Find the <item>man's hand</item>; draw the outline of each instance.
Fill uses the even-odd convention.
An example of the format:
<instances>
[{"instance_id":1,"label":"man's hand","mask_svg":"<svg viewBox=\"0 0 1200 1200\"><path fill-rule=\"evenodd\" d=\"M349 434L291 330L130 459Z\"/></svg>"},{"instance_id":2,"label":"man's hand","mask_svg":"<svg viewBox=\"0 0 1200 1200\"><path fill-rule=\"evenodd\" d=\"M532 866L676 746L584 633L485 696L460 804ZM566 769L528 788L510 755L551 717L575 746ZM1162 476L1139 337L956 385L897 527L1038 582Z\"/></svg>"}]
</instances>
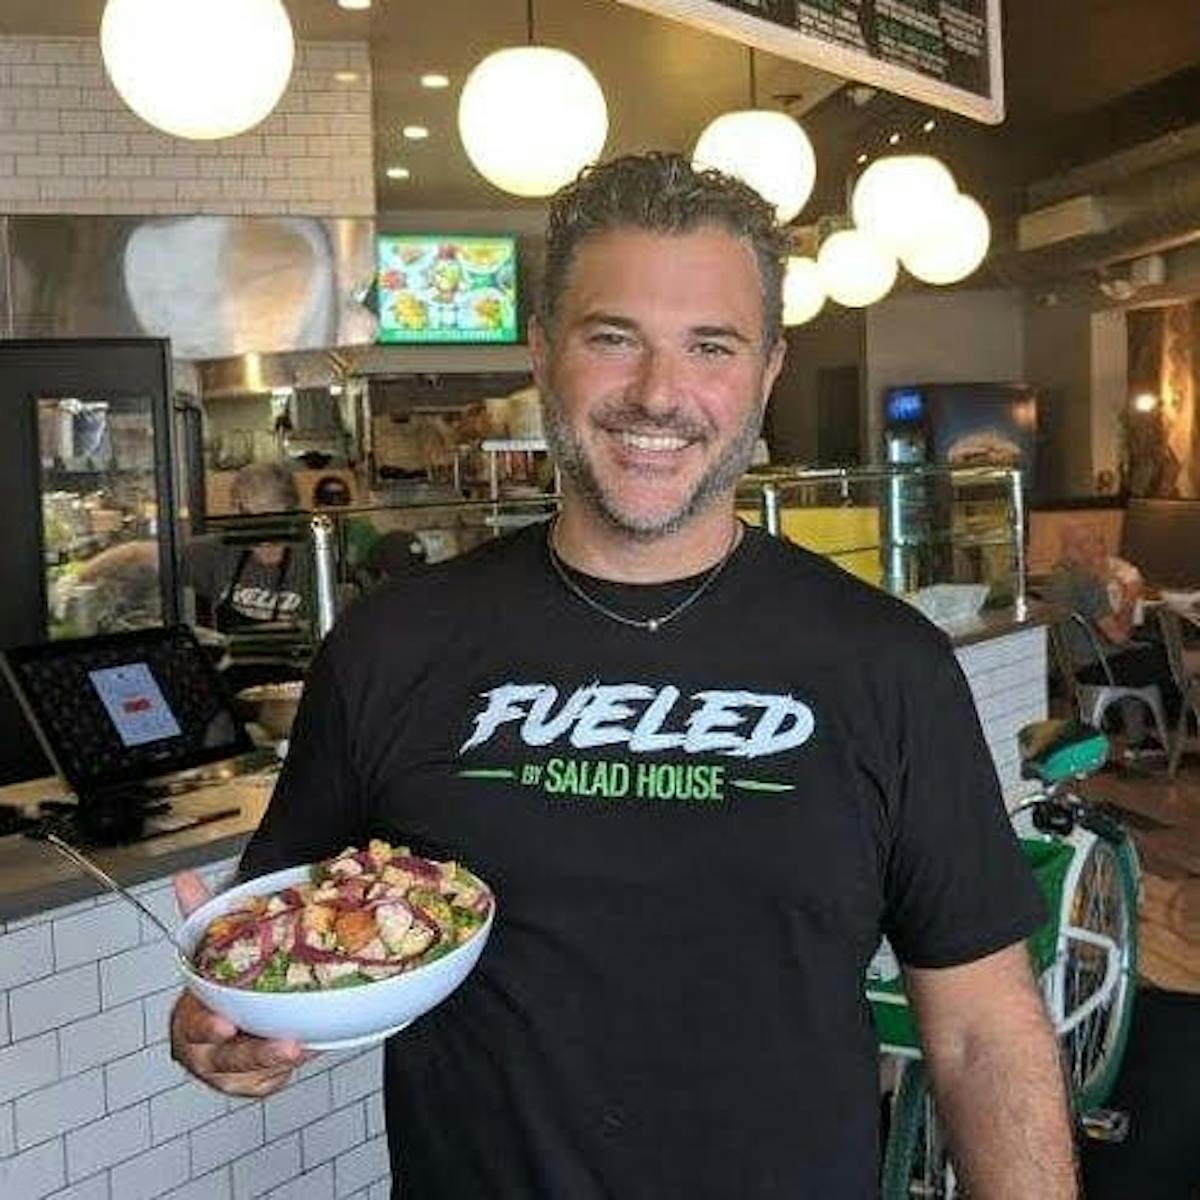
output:
<instances>
[{"instance_id":1,"label":"man's hand","mask_svg":"<svg viewBox=\"0 0 1200 1200\"><path fill-rule=\"evenodd\" d=\"M286 1084L294 1068L308 1058L305 1052L295 1041L267 1040L242 1033L229 1021L203 1004L188 991L184 991L173 1008L170 1024L172 1057L197 1078L216 1089L232 1095L265 1096L278 1090ZM184 872L174 877L175 893L180 910L185 916L209 898L209 891L196 873Z\"/></svg>"}]
</instances>

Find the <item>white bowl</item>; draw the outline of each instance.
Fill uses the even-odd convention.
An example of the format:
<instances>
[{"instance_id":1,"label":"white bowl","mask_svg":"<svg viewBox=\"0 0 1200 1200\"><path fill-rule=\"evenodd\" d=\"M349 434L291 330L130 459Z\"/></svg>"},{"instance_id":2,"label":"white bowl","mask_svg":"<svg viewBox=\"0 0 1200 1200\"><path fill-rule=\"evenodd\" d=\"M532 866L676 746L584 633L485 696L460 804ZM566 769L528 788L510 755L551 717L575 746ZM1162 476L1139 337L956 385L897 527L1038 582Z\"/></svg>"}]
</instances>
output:
<instances>
[{"instance_id":1,"label":"white bowl","mask_svg":"<svg viewBox=\"0 0 1200 1200\"><path fill-rule=\"evenodd\" d=\"M495 893L485 922L466 942L431 962L390 978L338 989L303 992L259 992L218 983L200 974L189 961L179 963L186 986L197 998L245 1032L272 1039L294 1039L313 1050L340 1049L372 1043L388 1037L440 1003L459 986L474 967L491 932L495 913ZM312 880L312 867L302 866L261 876L218 894L192 913L179 929L177 939L190 961L211 922L248 898L271 893Z\"/></svg>"}]
</instances>

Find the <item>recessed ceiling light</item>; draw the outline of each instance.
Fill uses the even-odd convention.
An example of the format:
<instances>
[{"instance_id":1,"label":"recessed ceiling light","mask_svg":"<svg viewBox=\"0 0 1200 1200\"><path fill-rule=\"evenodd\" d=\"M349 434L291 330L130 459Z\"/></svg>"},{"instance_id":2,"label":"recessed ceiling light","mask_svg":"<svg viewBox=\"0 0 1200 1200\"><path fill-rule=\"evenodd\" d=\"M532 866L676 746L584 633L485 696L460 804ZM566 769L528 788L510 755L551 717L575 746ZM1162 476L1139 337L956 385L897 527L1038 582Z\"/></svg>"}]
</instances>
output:
<instances>
[{"instance_id":1,"label":"recessed ceiling light","mask_svg":"<svg viewBox=\"0 0 1200 1200\"><path fill-rule=\"evenodd\" d=\"M867 164L869 157L865 152L858 154L856 161L859 165Z\"/></svg>"},{"instance_id":2,"label":"recessed ceiling light","mask_svg":"<svg viewBox=\"0 0 1200 1200\"><path fill-rule=\"evenodd\" d=\"M423 140L429 136L429 131L427 127L420 125L407 125L402 128L402 133L404 137L410 140Z\"/></svg>"},{"instance_id":3,"label":"recessed ceiling light","mask_svg":"<svg viewBox=\"0 0 1200 1200\"><path fill-rule=\"evenodd\" d=\"M410 171L406 167L394 166L386 169L386 175L389 179L396 180L404 180L410 178Z\"/></svg>"},{"instance_id":4,"label":"recessed ceiling light","mask_svg":"<svg viewBox=\"0 0 1200 1200\"><path fill-rule=\"evenodd\" d=\"M448 76L441 73L432 72L424 74L420 77L420 86L430 89L443 89L449 86L450 81Z\"/></svg>"},{"instance_id":5,"label":"recessed ceiling light","mask_svg":"<svg viewBox=\"0 0 1200 1200\"><path fill-rule=\"evenodd\" d=\"M339 70L334 73L334 80L339 83L347 84L357 82L360 78L358 71L348 70Z\"/></svg>"},{"instance_id":6,"label":"recessed ceiling light","mask_svg":"<svg viewBox=\"0 0 1200 1200\"><path fill-rule=\"evenodd\" d=\"M365 10L371 7L372 0L337 0L338 5L344 9L351 10Z\"/></svg>"},{"instance_id":7,"label":"recessed ceiling light","mask_svg":"<svg viewBox=\"0 0 1200 1200\"><path fill-rule=\"evenodd\" d=\"M898 145L901 140L901 136L899 132L892 132L887 139L889 145L893 146Z\"/></svg>"},{"instance_id":8,"label":"recessed ceiling light","mask_svg":"<svg viewBox=\"0 0 1200 1200\"><path fill-rule=\"evenodd\" d=\"M932 132L936 127L936 122L932 117L924 122L922 128L923 132L928 133Z\"/></svg>"}]
</instances>

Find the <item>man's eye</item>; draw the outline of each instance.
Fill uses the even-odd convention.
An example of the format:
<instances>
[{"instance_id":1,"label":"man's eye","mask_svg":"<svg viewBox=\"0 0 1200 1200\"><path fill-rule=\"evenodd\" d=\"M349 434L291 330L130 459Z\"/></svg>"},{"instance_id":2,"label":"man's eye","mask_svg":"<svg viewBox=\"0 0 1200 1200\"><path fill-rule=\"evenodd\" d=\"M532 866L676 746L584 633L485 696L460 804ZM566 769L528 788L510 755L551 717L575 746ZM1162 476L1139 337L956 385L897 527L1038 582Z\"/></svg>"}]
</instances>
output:
<instances>
[{"instance_id":1,"label":"man's eye","mask_svg":"<svg viewBox=\"0 0 1200 1200\"><path fill-rule=\"evenodd\" d=\"M627 334L616 331L606 330L600 330L589 335L588 340L589 344L602 348L615 348L627 346L631 343L631 338Z\"/></svg>"},{"instance_id":2,"label":"man's eye","mask_svg":"<svg viewBox=\"0 0 1200 1200\"><path fill-rule=\"evenodd\" d=\"M725 343L712 341L697 342L693 347L693 351L701 357L722 358L732 356L733 352L732 348Z\"/></svg>"}]
</instances>

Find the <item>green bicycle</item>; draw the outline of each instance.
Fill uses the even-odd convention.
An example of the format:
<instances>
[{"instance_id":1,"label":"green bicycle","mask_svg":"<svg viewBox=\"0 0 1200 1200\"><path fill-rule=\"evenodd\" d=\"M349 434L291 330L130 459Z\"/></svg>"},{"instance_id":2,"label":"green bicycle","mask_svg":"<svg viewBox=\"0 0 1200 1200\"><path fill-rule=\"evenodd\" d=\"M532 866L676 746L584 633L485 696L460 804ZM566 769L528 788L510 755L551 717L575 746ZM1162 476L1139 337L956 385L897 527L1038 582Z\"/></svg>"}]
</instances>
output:
<instances>
[{"instance_id":1,"label":"green bicycle","mask_svg":"<svg viewBox=\"0 0 1200 1200\"><path fill-rule=\"evenodd\" d=\"M1115 1083L1128 1038L1137 976L1137 919L1139 870L1135 848L1123 827L1109 812L1070 793L1071 785L1100 769L1108 757L1108 741L1098 730L1072 722L1054 721L1027 726L1019 735L1024 773L1041 784L1041 790L1011 814L1021 843L1047 901L1050 918L1028 941L1030 952L1062 1050L1076 1117L1085 1133L1119 1141L1128 1129L1126 1115L1103 1108ZM900 1066L880 1189L884 1200L965 1197L937 1117L915 1025L904 996L899 967L885 943L868 970L867 993L883 1053L894 1056Z\"/></svg>"}]
</instances>

